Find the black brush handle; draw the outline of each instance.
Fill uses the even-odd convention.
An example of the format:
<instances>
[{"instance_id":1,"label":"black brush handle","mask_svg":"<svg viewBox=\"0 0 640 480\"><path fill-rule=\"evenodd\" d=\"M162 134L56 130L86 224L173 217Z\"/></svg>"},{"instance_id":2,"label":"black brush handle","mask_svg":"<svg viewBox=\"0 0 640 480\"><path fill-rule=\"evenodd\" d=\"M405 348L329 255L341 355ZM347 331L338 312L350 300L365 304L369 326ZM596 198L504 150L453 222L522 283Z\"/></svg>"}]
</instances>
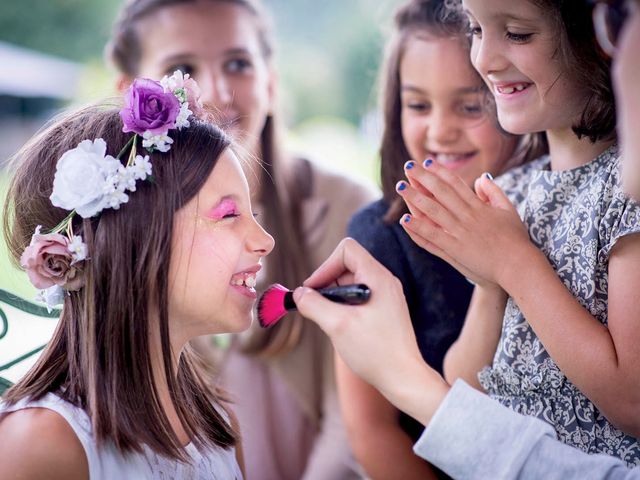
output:
<instances>
[{"instance_id":1,"label":"black brush handle","mask_svg":"<svg viewBox=\"0 0 640 480\"><path fill-rule=\"evenodd\" d=\"M336 303L351 305L360 305L365 303L370 299L371 291L367 285L363 284L351 284L333 287L328 287L316 290L326 298ZM293 292L290 291L285 294L284 304L285 310L295 310L296 306L293 297Z\"/></svg>"}]
</instances>

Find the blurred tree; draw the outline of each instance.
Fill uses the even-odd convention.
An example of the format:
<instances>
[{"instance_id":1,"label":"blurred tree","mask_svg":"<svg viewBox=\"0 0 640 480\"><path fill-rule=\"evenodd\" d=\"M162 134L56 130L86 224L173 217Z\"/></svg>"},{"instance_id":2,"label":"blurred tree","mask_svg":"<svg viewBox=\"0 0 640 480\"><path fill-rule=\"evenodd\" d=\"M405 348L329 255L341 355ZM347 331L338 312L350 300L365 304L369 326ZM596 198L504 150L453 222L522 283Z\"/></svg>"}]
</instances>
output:
<instances>
[{"instance_id":1,"label":"blurred tree","mask_svg":"<svg viewBox=\"0 0 640 480\"><path fill-rule=\"evenodd\" d=\"M0 39L12 43L40 51L79 61L83 61L101 55L102 49L108 37L113 19L119 2L115 0L3 0L0 4Z\"/></svg>"}]
</instances>

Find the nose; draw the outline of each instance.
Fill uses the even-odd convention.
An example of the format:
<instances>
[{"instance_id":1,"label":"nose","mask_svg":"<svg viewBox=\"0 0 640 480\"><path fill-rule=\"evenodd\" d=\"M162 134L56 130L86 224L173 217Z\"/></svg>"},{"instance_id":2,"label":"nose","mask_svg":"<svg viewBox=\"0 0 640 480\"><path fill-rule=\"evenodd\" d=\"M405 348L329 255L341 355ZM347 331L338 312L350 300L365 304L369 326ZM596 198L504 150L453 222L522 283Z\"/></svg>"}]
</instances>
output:
<instances>
[{"instance_id":1,"label":"nose","mask_svg":"<svg viewBox=\"0 0 640 480\"><path fill-rule=\"evenodd\" d=\"M430 116L428 125L426 131L426 140L425 142L427 146L444 145L452 143L458 140L461 130L460 119L455 117L453 113L440 108L434 108Z\"/></svg>"},{"instance_id":2,"label":"nose","mask_svg":"<svg viewBox=\"0 0 640 480\"><path fill-rule=\"evenodd\" d=\"M206 104L212 106L217 109L224 110L230 105L233 97L233 92L229 81L222 72L209 71L207 72L202 72L197 79L201 90L201 100Z\"/></svg>"},{"instance_id":3,"label":"nose","mask_svg":"<svg viewBox=\"0 0 640 480\"><path fill-rule=\"evenodd\" d=\"M262 257L268 255L273 249L275 245L275 239L253 218L253 228L248 238L247 244L250 251L257 254Z\"/></svg>"},{"instance_id":4,"label":"nose","mask_svg":"<svg viewBox=\"0 0 640 480\"><path fill-rule=\"evenodd\" d=\"M490 35L484 34L483 38L473 37L470 55L472 64L482 77L486 79L487 75L493 72L499 71L505 68L504 62L504 58L501 53L501 46L494 42Z\"/></svg>"}]
</instances>

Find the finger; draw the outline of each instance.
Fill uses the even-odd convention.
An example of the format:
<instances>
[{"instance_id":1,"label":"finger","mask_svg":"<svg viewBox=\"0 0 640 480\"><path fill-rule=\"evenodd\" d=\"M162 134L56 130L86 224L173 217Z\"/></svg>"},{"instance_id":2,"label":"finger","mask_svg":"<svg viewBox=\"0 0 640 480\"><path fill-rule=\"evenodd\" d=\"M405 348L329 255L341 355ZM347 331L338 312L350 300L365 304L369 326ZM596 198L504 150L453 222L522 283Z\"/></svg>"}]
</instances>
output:
<instances>
[{"instance_id":1,"label":"finger","mask_svg":"<svg viewBox=\"0 0 640 480\"><path fill-rule=\"evenodd\" d=\"M411 212L417 216L420 214L427 217L433 222L450 231L458 231L459 219L452 213L450 204L444 204L438 199L430 198L422 194L412 187L405 181L399 181L396 187L397 192L405 201Z\"/></svg>"},{"instance_id":2,"label":"finger","mask_svg":"<svg viewBox=\"0 0 640 480\"><path fill-rule=\"evenodd\" d=\"M512 210L514 209L513 205L509 199L499 186L493 181L493 177L488 173L484 173L479 179L478 183L481 190L487 198L489 205L507 210Z\"/></svg>"},{"instance_id":3,"label":"finger","mask_svg":"<svg viewBox=\"0 0 640 480\"><path fill-rule=\"evenodd\" d=\"M311 288L303 287L298 287L294 292L293 296L297 309L302 316L313 321L319 325L327 334L331 336L331 332L335 331L338 325L346 307L326 299L320 294Z\"/></svg>"},{"instance_id":4,"label":"finger","mask_svg":"<svg viewBox=\"0 0 640 480\"><path fill-rule=\"evenodd\" d=\"M487 195L482 186L481 177L478 177L474 182L474 189L476 193L476 194L480 200L486 203L489 203L489 199Z\"/></svg>"},{"instance_id":5,"label":"finger","mask_svg":"<svg viewBox=\"0 0 640 480\"><path fill-rule=\"evenodd\" d=\"M412 240L417 245L432 254L440 258L444 261L448 263L454 268L466 277L472 276L471 272L458 262L443 249L421 236L414 230L410 230L407 225L405 230ZM413 219L408 222L403 222L403 228L405 223L413 223Z\"/></svg>"},{"instance_id":6,"label":"finger","mask_svg":"<svg viewBox=\"0 0 640 480\"><path fill-rule=\"evenodd\" d=\"M404 166L405 175L410 185L424 195L430 198L433 198L433 196L424 186L414 179L414 177L409 175L407 171L414 169L417 165L415 161L411 160L406 162Z\"/></svg>"},{"instance_id":7,"label":"finger","mask_svg":"<svg viewBox=\"0 0 640 480\"><path fill-rule=\"evenodd\" d=\"M478 200L468 184L457 174L430 159L426 159L422 164L422 168L414 168L407 174L419 178L420 183L440 201L444 201L443 195L450 196L453 190L461 200L470 205L472 205ZM453 198L446 197L448 202L453 201ZM462 208L458 204L455 209Z\"/></svg>"},{"instance_id":8,"label":"finger","mask_svg":"<svg viewBox=\"0 0 640 480\"><path fill-rule=\"evenodd\" d=\"M303 283L303 285L314 288L318 288L326 286L337 280L342 284L347 283L360 282L365 283L365 281L375 277L386 271L360 244L353 239L349 238L344 238L323 264L308 278Z\"/></svg>"}]
</instances>

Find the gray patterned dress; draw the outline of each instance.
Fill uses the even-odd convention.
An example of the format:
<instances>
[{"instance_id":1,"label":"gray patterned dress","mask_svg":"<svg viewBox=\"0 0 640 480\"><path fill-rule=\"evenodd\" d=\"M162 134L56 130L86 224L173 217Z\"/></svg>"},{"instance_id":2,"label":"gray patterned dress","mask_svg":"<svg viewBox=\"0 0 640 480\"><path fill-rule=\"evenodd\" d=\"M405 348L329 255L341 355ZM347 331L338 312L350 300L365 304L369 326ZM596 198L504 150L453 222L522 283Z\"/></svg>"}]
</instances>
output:
<instances>
[{"instance_id":1,"label":"gray patterned dress","mask_svg":"<svg viewBox=\"0 0 640 480\"><path fill-rule=\"evenodd\" d=\"M606 326L607 322L608 261L611 249L619 238L640 231L640 205L624 197L620 183L620 160L616 146L612 147L589 163L569 171L550 171L548 156L512 170L496 180L514 204L528 229L531 240L545 254L565 285L588 311ZM640 444L638 440L623 433L608 422L590 400L569 381L551 358L511 297L506 306L501 336L492 366L482 370L479 375L480 383L495 400L520 413L540 418L554 426L560 440L590 453L601 452L621 458L631 466L640 464Z\"/></svg>"}]
</instances>

